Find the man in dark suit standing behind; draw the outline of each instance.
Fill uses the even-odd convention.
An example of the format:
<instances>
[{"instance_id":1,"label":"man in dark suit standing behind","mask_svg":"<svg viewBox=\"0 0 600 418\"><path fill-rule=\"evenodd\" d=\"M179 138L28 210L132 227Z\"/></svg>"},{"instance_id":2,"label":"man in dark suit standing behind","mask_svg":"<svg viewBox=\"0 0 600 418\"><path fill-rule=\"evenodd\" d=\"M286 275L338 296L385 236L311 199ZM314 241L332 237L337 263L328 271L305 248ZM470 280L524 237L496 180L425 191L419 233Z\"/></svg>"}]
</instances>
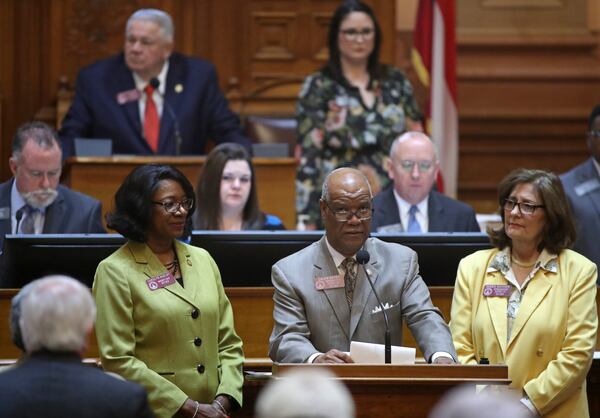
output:
<instances>
[{"instance_id":1,"label":"man in dark suit standing behind","mask_svg":"<svg viewBox=\"0 0 600 418\"><path fill-rule=\"evenodd\" d=\"M425 134L418 132L407 132L393 142L388 163L388 174L394 183L375 197L372 227L373 231L394 233L399 232L419 233L434 232L481 232L474 211L469 205L447 197L432 189L439 171L439 164L433 142Z\"/></svg>"},{"instance_id":2,"label":"man in dark suit standing behind","mask_svg":"<svg viewBox=\"0 0 600 418\"><path fill-rule=\"evenodd\" d=\"M587 144L590 151L591 157L560 177L571 206L577 227L577 239L573 249L590 259L600 268L600 246L598 242L600 235L600 103L592 111L589 117L588 126Z\"/></svg>"},{"instance_id":3,"label":"man in dark suit standing behind","mask_svg":"<svg viewBox=\"0 0 600 418\"><path fill-rule=\"evenodd\" d=\"M0 417L43 417L134 418L152 417L145 391L141 386L109 375L99 369L81 362L81 356L85 350L95 320L95 305L89 289L74 279L62 276L49 276L35 282L21 302L20 325L22 336L28 356L14 368L0 374Z\"/></svg>"},{"instance_id":4,"label":"man in dark suit standing behind","mask_svg":"<svg viewBox=\"0 0 600 418\"><path fill-rule=\"evenodd\" d=\"M66 157L74 154L74 138L108 138L113 140L113 152L117 154L154 155L204 154L207 140L211 139L218 143L227 142L237 142L249 148L250 143L241 133L238 117L229 110L227 101L220 89L214 65L207 61L188 57L173 52L174 27L170 15L158 9L139 9L127 21L125 35L124 52L86 67L78 75L74 101L63 121L60 135Z\"/></svg>"},{"instance_id":5,"label":"man in dark suit standing behind","mask_svg":"<svg viewBox=\"0 0 600 418\"><path fill-rule=\"evenodd\" d=\"M0 250L3 246L5 234L13 234L25 233L32 234L47 233L105 233L102 221L102 207L99 201L88 196L71 190L59 184L62 166L61 148L53 130L42 122L31 122L20 127L14 137L12 147L12 154L9 163L14 178L0 185Z\"/></svg>"}]
</instances>

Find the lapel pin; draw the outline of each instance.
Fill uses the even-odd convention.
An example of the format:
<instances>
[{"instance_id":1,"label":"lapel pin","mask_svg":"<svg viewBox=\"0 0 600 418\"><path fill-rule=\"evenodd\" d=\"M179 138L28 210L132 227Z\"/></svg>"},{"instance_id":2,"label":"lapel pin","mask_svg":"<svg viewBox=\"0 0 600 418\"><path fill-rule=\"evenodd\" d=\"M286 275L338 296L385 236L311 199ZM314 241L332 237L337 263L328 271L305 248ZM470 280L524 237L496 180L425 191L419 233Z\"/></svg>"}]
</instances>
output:
<instances>
[{"instance_id":1,"label":"lapel pin","mask_svg":"<svg viewBox=\"0 0 600 418\"><path fill-rule=\"evenodd\" d=\"M174 90L177 93L181 93L183 90L183 85L179 83L175 85Z\"/></svg>"}]
</instances>

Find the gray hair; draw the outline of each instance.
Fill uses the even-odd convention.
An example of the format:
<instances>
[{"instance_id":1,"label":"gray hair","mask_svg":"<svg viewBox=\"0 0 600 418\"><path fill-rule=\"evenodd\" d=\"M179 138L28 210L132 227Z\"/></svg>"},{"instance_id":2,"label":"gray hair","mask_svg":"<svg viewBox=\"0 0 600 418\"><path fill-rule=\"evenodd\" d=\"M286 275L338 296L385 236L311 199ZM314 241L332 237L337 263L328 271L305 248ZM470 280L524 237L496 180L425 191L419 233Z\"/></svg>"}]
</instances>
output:
<instances>
[{"instance_id":1,"label":"gray hair","mask_svg":"<svg viewBox=\"0 0 600 418\"><path fill-rule=\"evenodd\" d=\"M16 159L20 158L23 149L27 141L31 140L44 149L49 149L57 146L60 150L60 143L55 131L48 125L42 122L30 122L22 125L18 128L13 138L12 147L12 158Z\"/></svg>"},{"instance_id":2,"label":"gray hair","mask_svg":"<svg viewBox=\"0 0 600 418\"><path fill-rule=\"evenodd\" d=\"M272 380L262 392L257 399L255 416L259 418L355 418L355 408L353 399L348 389L330 372L326 370L309 369L305 370L296 369L276 379Z\"/></svg>"},{"instance_id":3,"label":"gray hair","mask_svg":"<svg viewBox=\"0 0 600 418\"><path fill-rule=\"evenodd\" d=\"M149 9L139 9L131 15L127 21L126 28L126 32L128 32L133 21L149 21L158 25L162 30L162 35L165 40L172 43L174 39L174 25L171 16L167 13L161 10L148 8Z\"/></svg>"},{"instance_id":4,"label":"gray hair","mask_svg":"<svg viewBox=\"0 0 600 418\"><path fill-rule=\"evenodd\" d=\"M21 351L25 351L25 347L23 342L21 330L19 323L21 315L21 303L24 298L30 291L33 287L34 283L32 282L24 286L11 300L10 321L11 340Z\"/></svg>"},{"instance_id":5,"label":"gray hair","mask_svg":"<svg viewBox=\"0 0 600 418\"><path fill-rule=\"evenodd\" d=\"M415 131L409 131L404 133L394 140L390 148L389 156L393 161L398 145L403 142L404 142L413 138L427 139L427 140L431 141L433 147L434 153L434 158L437 162L438 158L438 152L437 145L432 141L430 137L425 134L421 132Z\"/></svg>"},{"instance_id":6,"label":"gray hair","mask_svg":"<svg viewBox=\"0 0 600 418\"><path fill-rule=\"evenodd\" d=\"M519 403L519 397L509 392L505 389L502 391L489 388L479 393L475 393L475 387L466 385L454 389L447 393L430 413L429 418L533 418L533 414L529 413L525 407Z\"/></svg>"},{"instance_id":7,"label":"gray hair","mask_svg":"<svg viewBox=\"0 0 600 418\"><path fill-rule=\"evenodd\" d=\"M325 178L323 182L322 187L321 199L328 201L329 197L329 186L328 184L331 176L335 173L341 170L349 168L350 167L342 167L334 170L329 173ZM373 196L372 190L370 184L366 175L359 170L358 169L354 169L364 180L367 185L371 199Z\"/></svg>"},{"instance_id":8,"label":"gray hair","mask_svg":"<svg viewBox=\"0 0 600 418\"><path fill-rule=\"evenodd\" d=\"M19 322L25 347L28 353L44 349L52 351L80 351L85 347L88 334L94 324L96 309L90 290L81 283L71 277L55 275L57 276L48 276L32 282L32 287L24 297L21 303L21 316Z\"/></svg>"}]
</instances>

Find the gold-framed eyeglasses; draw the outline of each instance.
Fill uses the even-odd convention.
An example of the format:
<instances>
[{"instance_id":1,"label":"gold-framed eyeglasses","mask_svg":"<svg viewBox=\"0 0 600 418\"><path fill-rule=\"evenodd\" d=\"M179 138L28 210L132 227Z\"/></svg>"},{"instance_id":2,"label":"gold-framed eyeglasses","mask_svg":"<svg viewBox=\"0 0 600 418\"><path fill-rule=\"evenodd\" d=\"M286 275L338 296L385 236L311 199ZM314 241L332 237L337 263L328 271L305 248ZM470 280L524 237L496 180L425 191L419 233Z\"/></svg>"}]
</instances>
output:
<instances>
[{"instance_id":1,"label":"gold-framed eyeglasses","mask_svg":"<svg viewBox=\"0 0 600 418\"><path fill-rule=\"evenodd\" d=\"M182 209L188 212L191 210L194 205L194 200L189 198L180 202L174 201L165 201L161 202L157 201L152 201L152 203L157 205L161 205L166 212L172 214L176 213Z\"/></svg>"},{"instance_id":2,"label":"gold-framed eyeglasses","mask_svg":"<svg viewBox=\"0 0 600 418\"><path fill-rule=\"evenodd\" d=\"M328 208L334 215L335 220L341 222L346 222L352 219L353 216L355 216L361 221L365 221L371 219L373 211L371 205L367 206L363 206L358 209L354 211L348 208L342 208L344 207L336 208L332 208L329 203L325 200L323 200Z\"/></svg>"},{"instance_id":3,"label":"gold-framed eyeglasses","mask_svg":"<svg viewBox=\"0 0 600 418\"><path fill-rule=\"evenodd\" d=\"M544 208L546 205L538 205L531 203L521 202L508 198L504 199L503 207L505 211L510 212L517 206L522 214L530 215L534 213L537 208Z\"/></svg>"},{"instance_id":4,"label":"gold-framed eyeglasses","mask_svg":"<svg viewBox=\"0 0 600 418\"><path fill-rule=\"evenodd\" d=\"M402 169L407 172L412 172L416 164L420 173L424 173L429 171L433 166L434 162L426 160L417 161L409 160L401 160L399 164Z\"/></svg>"},{"instance_id":5,"label":"gold-framed eyeglasses","mask_svg":"<svg viewBox=\"0 0 600 418\"><path fill-rule=\"evenodd\" d=\"M375 32L373 28L369 28L357 29L352 28L350 29L344 29L340 31L345 38L350 41L357 41L361 37L365 40L369 40L373 37Z\"/></svg>"}]
</instances>

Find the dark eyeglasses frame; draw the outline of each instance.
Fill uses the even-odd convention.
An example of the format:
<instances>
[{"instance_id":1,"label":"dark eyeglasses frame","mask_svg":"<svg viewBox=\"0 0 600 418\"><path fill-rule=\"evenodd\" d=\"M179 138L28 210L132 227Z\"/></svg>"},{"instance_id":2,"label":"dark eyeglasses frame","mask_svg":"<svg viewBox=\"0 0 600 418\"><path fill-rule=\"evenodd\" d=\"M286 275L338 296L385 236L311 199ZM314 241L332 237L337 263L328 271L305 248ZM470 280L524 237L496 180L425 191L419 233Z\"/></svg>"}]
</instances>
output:
<instances>
[{"instance_id":1,"label":"dark eyeglasses frame","mask_svg":"<svg viewBox=\"0 0 600 418\"><path fill-rule=\"evenodd\" d=\"M343 209L349 211L344 220L339 217L341 216L340 211L332 208L327 201L323 199L323 201L331 212L334 214L334 218L339 222L347 222L353 218L354 216L361 221L366 221L371 219L374 210L371 206L370 212L368 217L361 217L358 213L358 211L354 211L349 209Z\"/></svg>"},{"instance_id":2,"label":"dark eyeglasses frame","mask_svg":"<svg viewBox=\"0 0 600 418\"><path fill-rule=\"evenodd\" d=\"M544 208L546 205L537 205L529 203L523 202L519 202L505 197L503 204L503 209L510 212L510 211L514 210L515 206L518 207L519 212L522 214L532 215L538 208Z\"/></svg>"},{"instance_id":3,"label":"dark eyeglasses frame","mask_svg":"<svg viewBox=\"0 0 600 418\"><path fill-rule=\"evenodd\" d=\"M174 214L183 209L188 212L193 208L194 204L194 200L188 198L183 201L179 202L169 201L162 202L156 201L152 201L152 203L157 205L161 205L166 213ZM172 208L168 210L168 206Z\"/></svg>"}]
</instances>

